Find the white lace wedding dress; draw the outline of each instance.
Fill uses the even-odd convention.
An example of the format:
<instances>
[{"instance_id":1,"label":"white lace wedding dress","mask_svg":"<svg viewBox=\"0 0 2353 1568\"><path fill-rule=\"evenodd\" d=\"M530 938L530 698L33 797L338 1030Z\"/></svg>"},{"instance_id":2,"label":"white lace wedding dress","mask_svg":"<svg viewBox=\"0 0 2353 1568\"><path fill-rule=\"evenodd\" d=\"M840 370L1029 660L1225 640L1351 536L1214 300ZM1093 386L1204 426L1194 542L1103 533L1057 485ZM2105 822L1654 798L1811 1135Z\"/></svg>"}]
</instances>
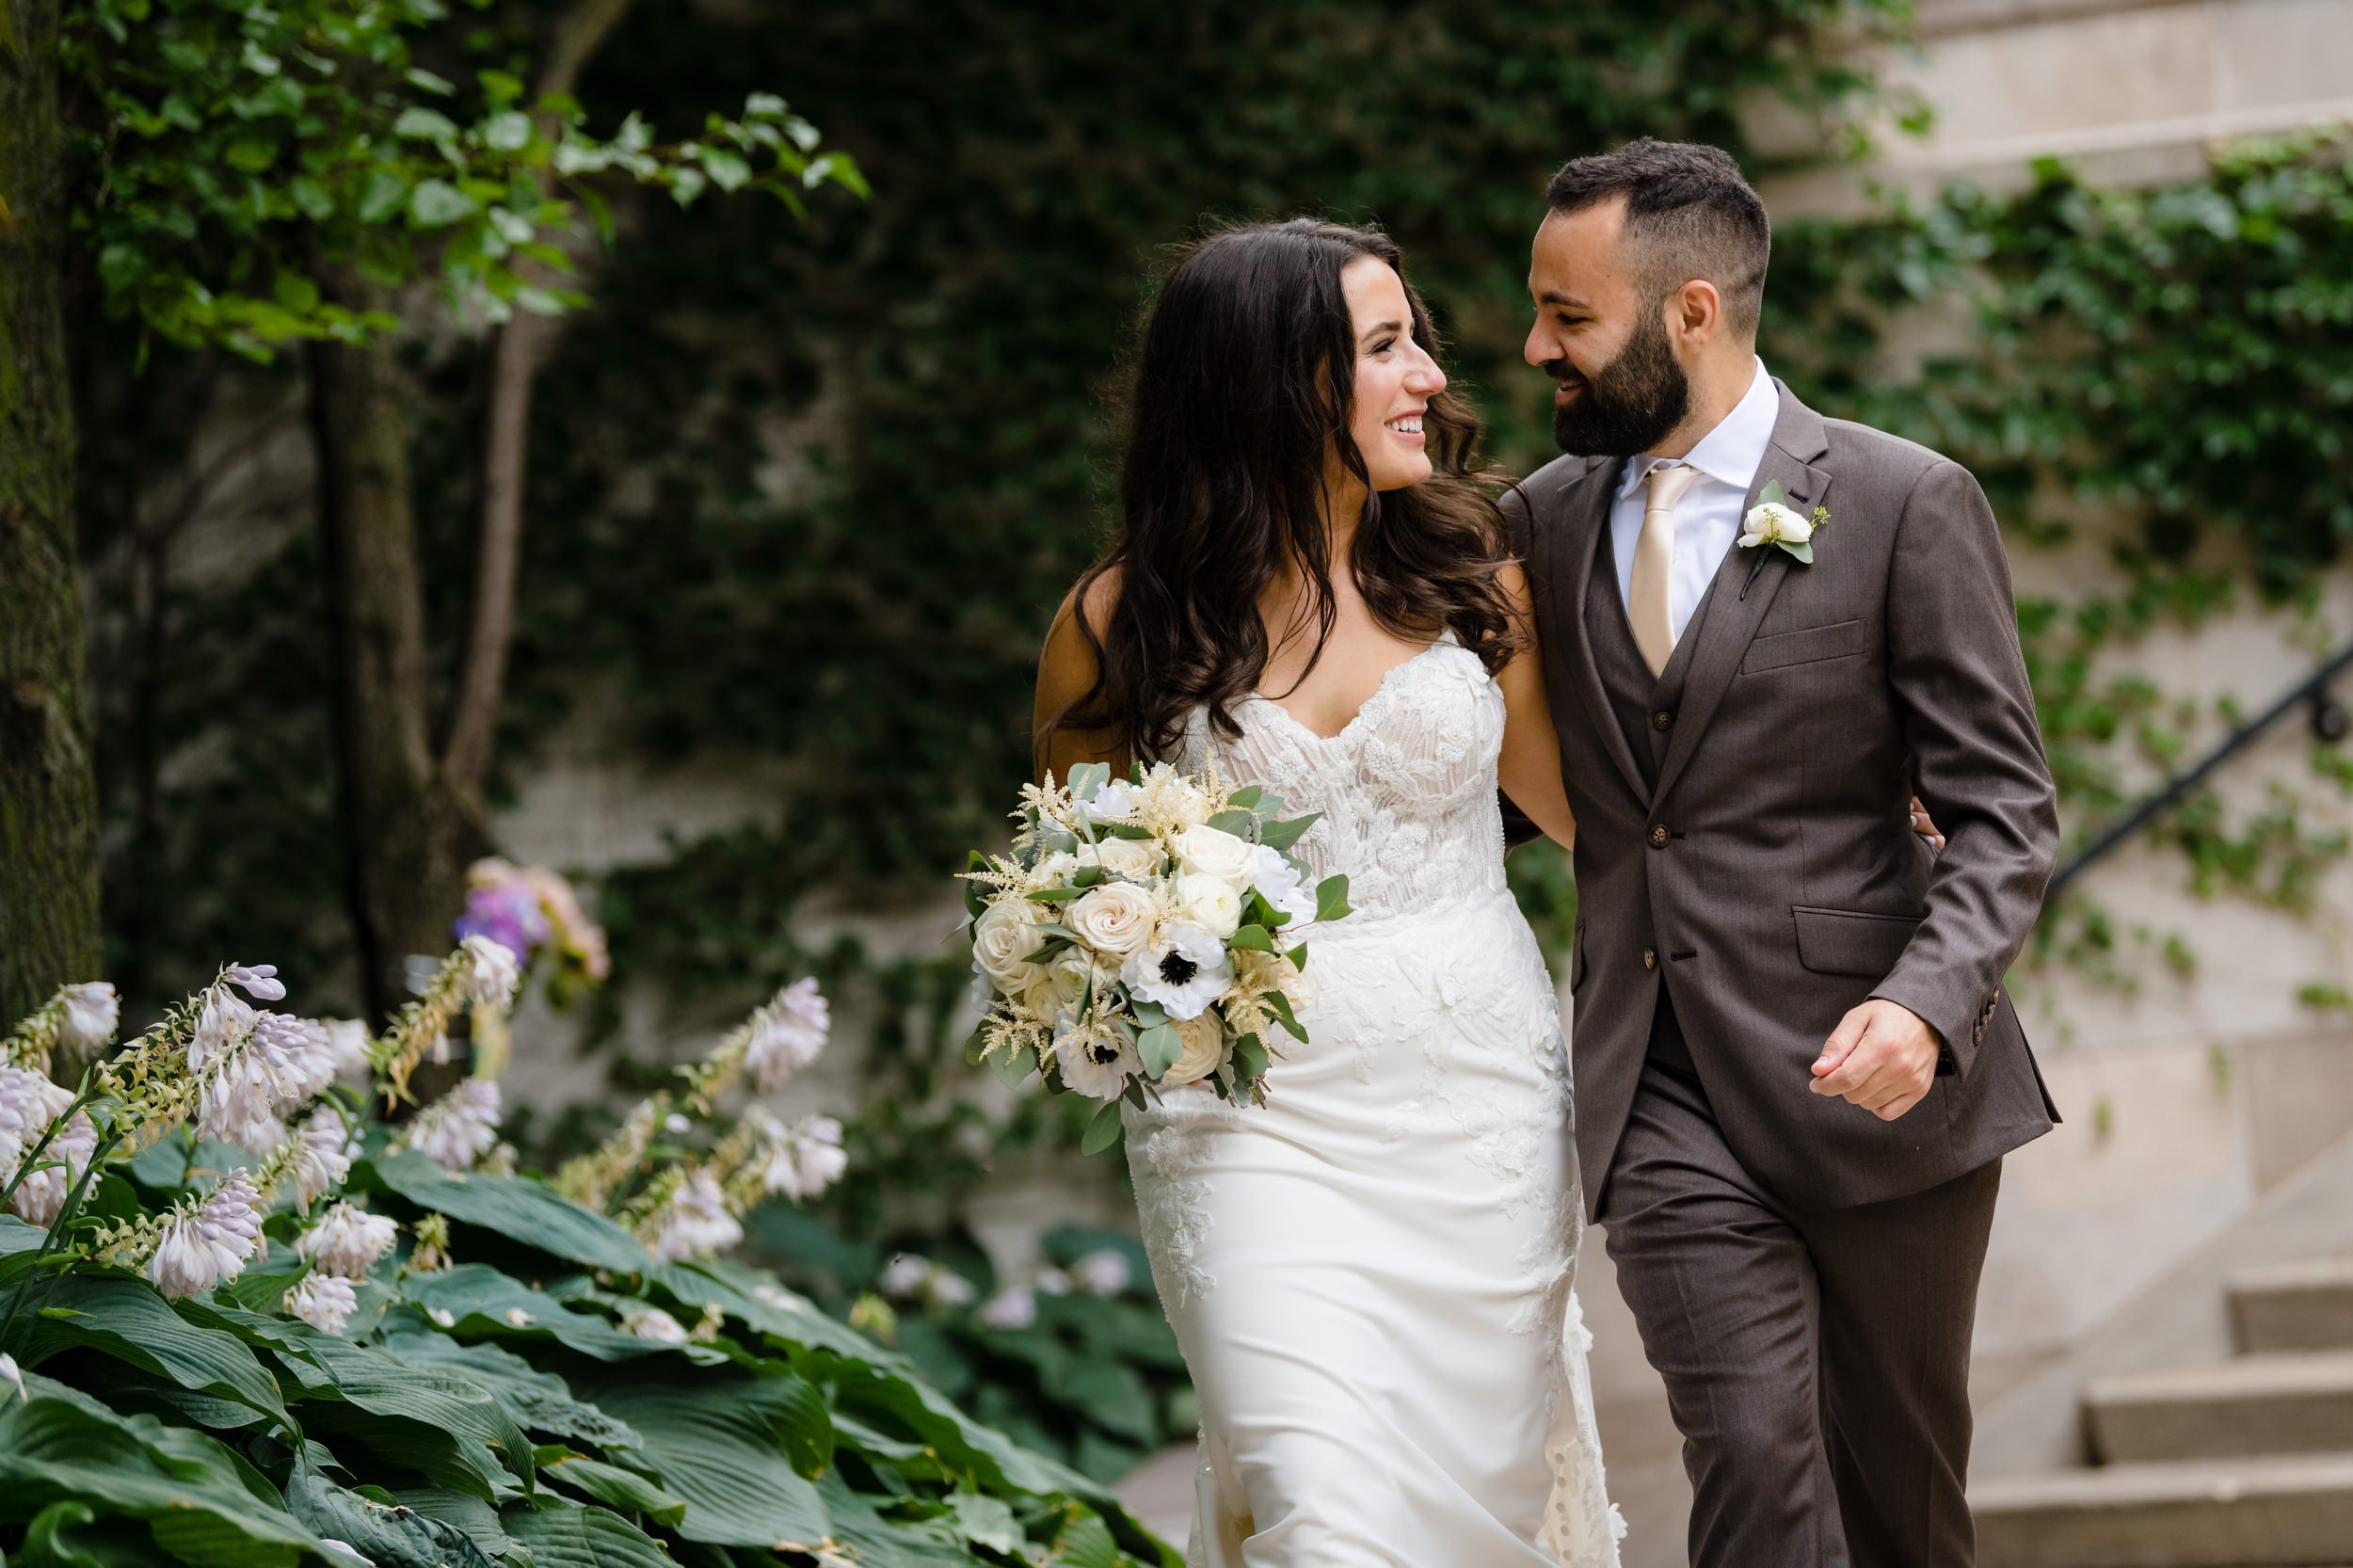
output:
<instances>
[{"instance_id":1,"label":"white lace wedding dress","mask_svg":"<svg viewBox=\"0 0 2353 1568\"><path fill-rule=\"evenodd\" d=\"M1579 1224L1564 1042L1543 958L1505 884L1496 781L1504 702L1477 657L1447 638L1393 670L1343 733L1324 739L1261 696L1240 706L1241 738L1214 741L1198 712L1174 763L1278 792L1289 814L1324 813L1299 846L1318 876L1346 872L1356 914L1310 934L1308 1045L1281 1040L1264 1107L1231 1108L1205 1089L1174 1090L1151 1110L1126 1112L1128 1149L1155 1278L1198 1390L1203 1422L1190 1564L1202 1568L1613 1568L1623 1526L1607 1499L1572 1276Z\"/></svg>"}]
</instances>

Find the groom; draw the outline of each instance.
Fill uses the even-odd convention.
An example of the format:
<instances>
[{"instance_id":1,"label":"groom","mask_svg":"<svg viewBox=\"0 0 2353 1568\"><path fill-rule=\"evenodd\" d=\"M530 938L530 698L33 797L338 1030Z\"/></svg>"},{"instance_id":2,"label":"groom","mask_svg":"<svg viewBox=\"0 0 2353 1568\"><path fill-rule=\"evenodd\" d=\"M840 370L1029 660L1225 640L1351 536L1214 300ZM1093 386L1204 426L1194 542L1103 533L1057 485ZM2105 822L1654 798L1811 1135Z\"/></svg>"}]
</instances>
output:
<instances>
[{"instance_id":1,"label":"groom","mask_svg":"<svg viewBox=\"0 0 2353 1568\"><path fill-rule=\"evenodd\" d=\"M2034 924L2057 840L2053 794L2018 643L2007 566L1993 515L1969 472L1924 447L1813 412L1768 375L1753 350L1770 242L1766 211L1729 156L1708 147L1643 142L1570 163L1552 179L1529 279L1537 312L1525 357L1555 378L1558 459L1508 499L1529 581L1577 834L1579 910L1572 966L1578 1159L1621 1287L1668 1392L1696 1496L1689 1544L1694 1568L1963 1568L1975 1556L1964 1482L1972 1424L1966 1387L1975 1302L2004 1153L2047 1131L2056 1118L2002 982ZM1771 488L1812 532L1809 562L1746 521ZM1939 856L1910 831L1906 801L1916 790L1949 842Z\"/></svg>"}]
</instances>

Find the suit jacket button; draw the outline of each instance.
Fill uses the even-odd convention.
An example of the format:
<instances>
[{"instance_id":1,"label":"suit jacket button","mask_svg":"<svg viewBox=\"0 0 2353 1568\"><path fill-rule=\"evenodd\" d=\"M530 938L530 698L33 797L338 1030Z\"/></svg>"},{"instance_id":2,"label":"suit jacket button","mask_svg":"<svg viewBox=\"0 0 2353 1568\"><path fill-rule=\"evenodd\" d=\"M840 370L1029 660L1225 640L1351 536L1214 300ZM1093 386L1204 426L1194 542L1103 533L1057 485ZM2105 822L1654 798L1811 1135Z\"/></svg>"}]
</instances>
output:
<instances>
[{"instance_id":1,"label":"suit jacket button","mask_svg":"<svg viewBox=\"0 0 2353 1568\"><path fill-rule=\"evenodd\" d=\"M1645 970L1655 970L1657 963L1657 957L1655 950L1646 948L1642 953L1642 963Z\"/></svg>"},{"instance_id":2,"label":"suit jacket button","mask_svg":"<svg viewBox=\"0 0 2353 1568\"><path fill-rule=\"evenodd\" d=\"M1663 848L1667 846L1671 838L1670 830L1664 824L1652 825L1647 836L1649 844L1655 848Z\"/></svg>"},{"instance_id":3,"label":"suit jacket button","mask_svg":"<svg viewBox=\"0 0 2353 1568\"><path fill-rule=\"evenodd\" d=\"M1671 712L1662 710L1654 712L1650 720L1655 729L1662 732L1671 728L1674 721L1674 714Z\"/></svg>"}]
</instances>

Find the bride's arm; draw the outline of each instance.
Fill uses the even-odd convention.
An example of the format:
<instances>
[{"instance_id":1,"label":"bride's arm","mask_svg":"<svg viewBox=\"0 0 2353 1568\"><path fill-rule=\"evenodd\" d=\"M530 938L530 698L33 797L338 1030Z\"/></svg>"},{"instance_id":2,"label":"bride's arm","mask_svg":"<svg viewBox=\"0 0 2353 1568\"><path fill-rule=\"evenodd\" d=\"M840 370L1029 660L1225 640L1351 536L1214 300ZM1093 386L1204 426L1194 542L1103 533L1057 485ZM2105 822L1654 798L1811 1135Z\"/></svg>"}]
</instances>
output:
<instances>
[{"instance_id":1,"label":"bride's arm","mask_svg":"<svg viewBox=\"0 0 2353 1568\"><path fill-rule=\"evenodd\" d=\"M1504 568L1498 579L1511 601L1524 645L1497 678L1506 702L1506 729L1498 763L1500 786L1512 802L1547 836L1568 848L1574 845L1576 825L1562 783L1558 741L1547 698L1524 573L1516 564Z\"/></svg>"},{"instance_id":2,"label":"bride's arm","mask_svg":"<svg viewBox=\"0 0 2353 1568\"><path fill-rule=\"evenodd\" d=\"M1098 660L1079 619L1083 613L1086 626L1099 632L1107 625L1119 590L1115 572L1107 572L1085 585L1085 602L1081 608L1080 588L1074 587L1056 614L1040 661L1033 710L1033 769L1042 778L1047 772L1064 779L1075 765L1096 761L1109 763L1116 776L1128 764L1112 736L1054 726L1054 721L1093 689L1098 671Z\"/></svg>"}]
</instances>

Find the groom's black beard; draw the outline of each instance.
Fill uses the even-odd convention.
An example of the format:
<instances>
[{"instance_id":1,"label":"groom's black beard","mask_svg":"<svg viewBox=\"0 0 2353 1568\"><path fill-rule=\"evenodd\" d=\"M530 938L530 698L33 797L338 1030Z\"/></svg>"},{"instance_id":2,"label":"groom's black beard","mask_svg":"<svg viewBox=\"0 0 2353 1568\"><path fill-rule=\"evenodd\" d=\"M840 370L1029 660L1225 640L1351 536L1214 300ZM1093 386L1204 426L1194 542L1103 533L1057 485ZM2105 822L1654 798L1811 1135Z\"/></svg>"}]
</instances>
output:
<instances>
[{"instance_id":1,"label":"groom's black beard","mask_svg":"<svg viewBox=\"0 0 2353 1568\"><path fill-rule=\"evenodd\" d=\"M1617 355L1594 377L1583 378L1564 360L1548 361L1545 367L1558 383L1582 379L1581 396L1555 410L1555 440L1563 452L1577 456L1631 456L1655 447L1684 420L1689 406L1689 376L1674 357L1663 322L1651 313Z\"/></svg>"}]
</instances>

